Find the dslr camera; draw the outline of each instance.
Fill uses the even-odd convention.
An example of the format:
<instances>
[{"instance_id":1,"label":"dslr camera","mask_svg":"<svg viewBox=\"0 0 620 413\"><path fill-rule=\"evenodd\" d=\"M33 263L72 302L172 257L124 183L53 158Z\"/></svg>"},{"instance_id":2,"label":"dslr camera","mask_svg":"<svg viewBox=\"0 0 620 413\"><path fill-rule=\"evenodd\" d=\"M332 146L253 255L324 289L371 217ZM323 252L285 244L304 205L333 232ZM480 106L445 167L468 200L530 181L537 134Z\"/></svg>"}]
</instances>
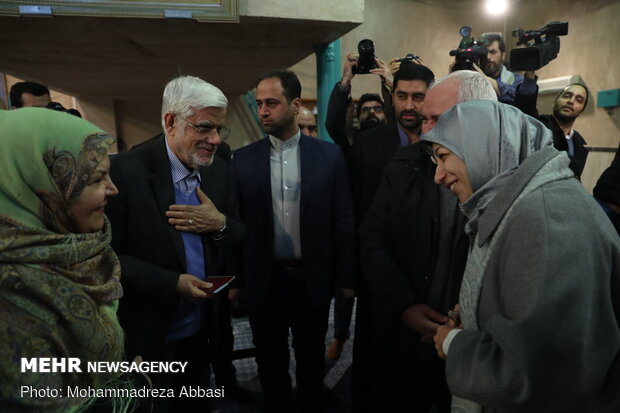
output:
<instances>
[{"instance_id":1,"label":"dslr camera","mask_svg":"<svg viewBox=\"0 0 620 413\"><path fill-rule=\"evenodd\" d=\"M67 113L81 118L82 117L79 111L76 109L71 108L69 109L64 108L64 106L57 102L52 101L45 106L45 108Z\"/></svg>"},{"instance_id":2,"label":"dslr camera","mask_svg":"<svg viewBox=\"0 0 620 413\"><path fill-rule=\"evenodd\" d=\"M358 44L358 52L359 56L358 58L357 65L353 67L353 74L368 74L370 70L378 67L375 61L375 53L374 44L372 40L368 39L363 39Z\"/></svg>"},{"instance_id":3,"label":"dslr camera","mask_svg":"<svg viewBox=\"0 0 620 413\"><path fill-rule=\"evenodd\" d=\"M398 62L402 64L412 64L414 60L417 61L421 57L409 52L405 57L397 59L396 62Z\"/></svg>"}]
</instances>

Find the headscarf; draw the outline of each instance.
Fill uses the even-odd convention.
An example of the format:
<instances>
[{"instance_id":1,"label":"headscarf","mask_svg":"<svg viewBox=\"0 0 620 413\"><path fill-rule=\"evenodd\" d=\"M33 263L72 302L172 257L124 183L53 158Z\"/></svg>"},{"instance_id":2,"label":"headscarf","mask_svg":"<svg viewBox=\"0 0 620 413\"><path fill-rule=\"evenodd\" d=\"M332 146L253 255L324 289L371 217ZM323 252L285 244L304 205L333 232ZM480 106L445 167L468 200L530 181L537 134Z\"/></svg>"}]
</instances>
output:
<instances>
[{"instance_id":1,"label":"headscarf","mask_svg":"<svg viewBox=\"0 0 620 413\"><path fill-rule=\"evenodd\" d=\"M512 106L487 100L474 100L456 105L442 115L433 129L422 136L422 140L442 145L465 162L473 192L476 192L495 177L504 173L512 171L534 152L553 144L551 132L540 122Z\"/></svg>"},{"instance_id":2,"label":"headscarf","mask_svg":"<svg viewBox=\"0 0 620 413\"><path fill-rule=\"evenodd\" d=\"M473 191L471 197L461 204L461 209L468 219L465 229L470 236L474 236L478 231L478 224L481 216L500 191L511 186L510 179L519 166L532 154L546 147L552 147L552 134L543 124L512 106L486 100L475 100L459 104L442 114L434 128L421 138L425 141L440 144L464 161ZM467 264L462 283L459 300L461 307L461 320L465 328L478 330L477 312L484 271L490 249L488 242L481 247L477 242L471 241ZM455 395L452 400L452 411L467 412L481 412L483 407L474 402L460 398ZM542 176L539 182L560 177L568 177L572 175L568 169L568 159L565 155L563 159L557 160L561 165L558 171ZM549 162L550 167L556 162Z\"/></svg>"},{"instance_id":3,"label":"headscarf","mask_svg":"<svg viewBox=\"0 0 620 413\"><path fill-rule=\"evenodd\" d=\"M100 387L116 377L104 374L89 373L86 368L86 361L121 361L123 354L123 334L116 316L117 300L122 296L119 261L110 246L111 235L109 222L106 217L103 230L91 233L75 233L75 224L68 210L84 189L93 171L105 157L108 149L115 139L87 121L68 114L40 108L24 108L11 111L0 111L0 271L0 407L22 411L36 410L65 412L79 409L86 400L66 398L66 386ZM81 361L82 373L21 373L21 359L35 357L78 357ZM20 396L20 385L30 385L36 388L63 388L64 398L29 398Z\"/></svg>"}]
</instances>

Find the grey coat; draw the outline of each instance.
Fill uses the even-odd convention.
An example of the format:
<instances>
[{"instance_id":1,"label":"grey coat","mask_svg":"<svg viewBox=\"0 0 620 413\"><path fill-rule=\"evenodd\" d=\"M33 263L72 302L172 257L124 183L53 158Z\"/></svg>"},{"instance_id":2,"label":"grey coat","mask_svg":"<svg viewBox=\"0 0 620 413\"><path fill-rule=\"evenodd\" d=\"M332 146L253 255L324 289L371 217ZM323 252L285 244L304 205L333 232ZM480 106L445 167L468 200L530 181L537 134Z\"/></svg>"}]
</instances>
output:
<instances>
[{"instance_id":1,"label":"grey coat","mask_svg":"<svg viewBox=\"0 0 620 413\"><path fill-rule=\"evenodd\" d=\"M454 395L481 404L484 412L576 412L620 412L620 240L600 208L577 180L555 172L566 170L567 158L551 148L546 148L529 157L500 187L494 197L476 217L476 228L469 228L474 239L467 267L479 265L479 289L467 284L468 270L464 276L460 305L467 306L464 295L475 293L469 300L476 308L473 325L456 335L450 345L446 367L448 383ZM472 255L481 258L478 263L472 261Z\"/></svg>"}]
</instances>

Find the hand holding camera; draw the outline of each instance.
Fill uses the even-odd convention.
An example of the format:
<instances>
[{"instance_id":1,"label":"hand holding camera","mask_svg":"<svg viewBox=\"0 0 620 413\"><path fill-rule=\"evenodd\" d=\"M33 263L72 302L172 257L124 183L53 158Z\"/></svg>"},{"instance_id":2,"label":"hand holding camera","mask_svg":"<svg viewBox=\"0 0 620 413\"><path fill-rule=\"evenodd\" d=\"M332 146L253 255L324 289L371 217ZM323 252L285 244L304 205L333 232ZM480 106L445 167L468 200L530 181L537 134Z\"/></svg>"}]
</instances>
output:
<instances>
[{"instance_id":1,"label":"hand holding camera","mask_svg":"<svg viewBox=\"0 0 620 413\"><path fill-rule=\"evenodd\" d=\"M357 67L358 55L352 53L348 53L345 59L345 62L343 66L343 72L342 77L340 82L341 86L350 87L351 81L355 74L355 68Z\"/></svg>"}]
</instances>

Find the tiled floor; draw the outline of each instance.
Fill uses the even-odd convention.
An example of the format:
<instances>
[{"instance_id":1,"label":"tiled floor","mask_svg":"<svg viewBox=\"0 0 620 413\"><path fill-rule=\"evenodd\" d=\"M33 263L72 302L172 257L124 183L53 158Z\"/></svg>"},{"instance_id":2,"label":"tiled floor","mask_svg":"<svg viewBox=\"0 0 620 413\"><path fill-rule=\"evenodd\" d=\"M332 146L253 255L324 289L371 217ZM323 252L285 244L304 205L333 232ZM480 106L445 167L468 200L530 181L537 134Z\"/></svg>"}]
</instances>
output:
<instances>
[{"instance_id":1,"label":"tiled floor","mask_svg":"<svg viewBox=\"0 0 620 413\"><path fill-rule=\"evenodd\" d=\"M324 382L328 390L326 410L330 413L347 413L351 411L350 404L350 371L352 351L352 338L346 342L340 361L326 363L326 373ZM262 412L260 397L260 386L257 375L256 364L253 357L234 361L237 372L238 383L245 388L254 392L258 399L252 404L243 404L227 398L214 400L212 413L255 413ZM248 318L241 318L233 320L233 327L235 338L235 350L252 348L252 338ZM326 337L326 346L330 343L333 337L333 305L330 311L328 331ZM293 383L295 387L295 364L294 355L291 351L291 361L290 372ZM351 325L351 333L353 330L355 319L355 312L354 310Z\"/></svg>"}]
</instances>

